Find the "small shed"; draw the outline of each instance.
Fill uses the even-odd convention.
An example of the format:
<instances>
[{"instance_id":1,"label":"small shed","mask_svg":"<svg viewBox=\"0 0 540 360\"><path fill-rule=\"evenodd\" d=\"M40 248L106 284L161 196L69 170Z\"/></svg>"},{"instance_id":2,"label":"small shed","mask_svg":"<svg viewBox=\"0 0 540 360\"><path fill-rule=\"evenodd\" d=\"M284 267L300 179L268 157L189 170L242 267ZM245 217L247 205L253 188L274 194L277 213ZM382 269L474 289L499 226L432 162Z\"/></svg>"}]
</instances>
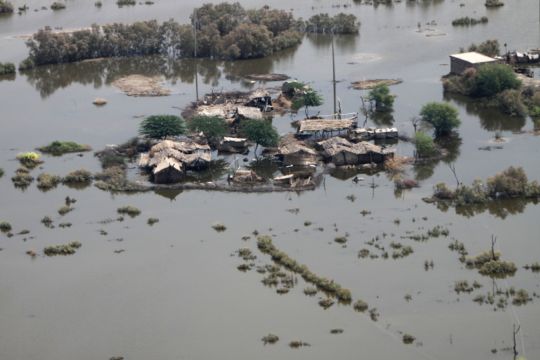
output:
<instances>
[{"instance_id":1,"label":"small shed","mask_svg":"<svg viewBox=\"0 0 540 360\"><path fill-rule=\"evenodd\" d=\"M481 65L491 63L495 63L499 60L476 52L467 52L463 53L450 55L450 59L451 67L450 72L453 74L459 75L463 73L467 68L477 68Z\"/></svg>"},{"instance_id":2,"label":"small shed","mask_svg":"<svg viewBox=\"0 0 540 360\"><path fill-rule=\"evenodd\" d=\"M247 138L228 137L224 137L222 141L218 144L218 151L225 153L245 153L247 149Z\"/></svg>"},{"instance_id":3,"label":"small shed","mask_svg":"<svg viewBox=\"0 0 540 360\"><path fill-rule=\"evenodd\" d=\"M370 163L383 163L389 154L383 151L381 147L367 142L352 143L345 139L340 137L335 137L319 142L318 145L321 149L323 155L326 160L332 162L337 166L352 165L356 165Z\"/></svg>"},{"instance_id":4,"label":"small shed","mask_svg":"<svg viewBox=\"0 0 540 360\"><path fill-rule=\"evenodd\" d=\"M279 154L283 157L283 161L284 165L288 166L292 165L295 166L312 166L317 164L317 152L307 146L301 142L290 142L279 147Z\"/></svg>"}]
</instances>

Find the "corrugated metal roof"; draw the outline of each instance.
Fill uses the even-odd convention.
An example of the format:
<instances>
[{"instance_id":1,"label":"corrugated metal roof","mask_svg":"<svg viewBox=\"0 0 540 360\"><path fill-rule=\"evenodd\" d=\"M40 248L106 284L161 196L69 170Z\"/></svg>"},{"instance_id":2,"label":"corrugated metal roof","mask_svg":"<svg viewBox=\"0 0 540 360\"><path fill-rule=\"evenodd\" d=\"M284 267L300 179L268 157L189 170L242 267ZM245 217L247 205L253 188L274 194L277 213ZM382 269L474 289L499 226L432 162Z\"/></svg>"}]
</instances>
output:
<instances>
[{"instance_id":1,"label":"corrugated metal roof","mask_svg":"<svg viewBox=\"0 0 540 360\"><path fill-rule=\"evenodd\" d=\"M493 62L497 60L495 59L476 52L466 52L468 53L463 53L450 55L451 58L456 58L461 60L466 61L472 64L484 63L489 62Z\"/></svg>"}]
</instances>

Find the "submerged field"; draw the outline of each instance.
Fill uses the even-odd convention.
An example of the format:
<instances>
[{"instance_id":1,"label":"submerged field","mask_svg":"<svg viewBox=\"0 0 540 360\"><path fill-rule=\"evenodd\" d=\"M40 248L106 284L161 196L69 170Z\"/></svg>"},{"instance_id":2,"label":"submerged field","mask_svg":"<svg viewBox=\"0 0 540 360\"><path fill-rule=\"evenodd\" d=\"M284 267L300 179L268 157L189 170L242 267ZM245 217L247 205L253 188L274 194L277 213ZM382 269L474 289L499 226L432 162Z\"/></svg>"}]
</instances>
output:
<instances>
[{"instance_id":1,"label":"submerged field","mask_svg":"<svg viewBox=\"0 0 540 360\"><path fill-rule=\"evenodd\" d=\"M434 185L443 181L454 187L454 175L444 160L407 168L407 177L418 180L420 187L397 193L389 176L331 170L317 190L299 193L248 194L196 191L163 191L129 195L104 192L94 187L71 187L61 184L45 193L37 188L35 180L25 191L15 188L10 180L19 166L16 155L59 140L71 140L98 150L109 144L121 144L136 134L140 121L146 116L164 113L177 114L195 98L195 60L169 61L153 57L46 66L0 80L1 131L0 136L0 195L0 221L10 222L12 237L0 233L0 359L198 359L230 358L291 359L357 358L390 359L513 359L512 326L521 325L516 348L526 359L540 358L540 273L523 267L540 262L539 229L540 207L533 202L503 201L475 211L443 210L421 199L432 195ZM336 38L337 92L344 112L359 111L361 91L350 88L351 82L369 79L402 79L403 83L389 87L396 97L392 119L369 125L393 125L406 134L414 133L410 120L426 102L447 100L457 107L462 122L458 132L461 139L450 154L460 181L467 185L477 178L485 179L511 166L522 166L530 180L540 180L538 125L530 118L514 118L480 108L466 98L444 98L440 77L449 71L448 55L473 42L495 39L518 51L535 46L539 40L538 3L527 0L487 10L481 0L461 4L449 1L400 2L387 7L341 1L339 9L329 2L304 0L293 4L293 15L306 18L315 13L342 11L355 14L361 22L360 35ZM243 79L253 73L282 73L307 82L324 96L324 105L311 111L332 112L330 37L307 35L299 47L261 59L234 62L198 60L200 93L221 90L251 90L263 84ZM0 61L20 62L28 55L20 35L31 34L44 25L79 28L96 23L174 18L183 23L197 2L157 1L153 4L119 8L111 1L98 8L91 2L68 1L65 11L32 11L51 4L37 1L26 2L31 9L22 15L0 16ZM349 305L320 290L310 296L315 284L258 248L257 237L271 235L272 245L319 277L330 279L352 293ZM491 249L492 234L501 259L516 264L516 274L493 279L460 261L460 243L471 258ZM44 163L30 173L35 177L44 172L61 176L82 168L96 173L101 167L92 152L59 156L43 155ZM130 98L112 85L117 78L134 74L162 76L171 96ZM486 15L490 22L472 27L452 27L453 18ZM281 134L291 131L290 121L301 117L302 111L297 115L274 116L273 123ZM58 248L75 253L68 256L48 256L42 251L49 246L63 245L78 241L81 246ZM413 145L400 141L395 149L398 155L412 156ZM355 311L354 303L360 299L370 306L365 312ZM262 1L241 1L246 8L263 6ZM280 337L274 344L260 340L271 333ZM290 9L291 3L274 1L273 8ZM91 101L105 97L107 105L97 108Z\"/></svg>"}]
</instances>

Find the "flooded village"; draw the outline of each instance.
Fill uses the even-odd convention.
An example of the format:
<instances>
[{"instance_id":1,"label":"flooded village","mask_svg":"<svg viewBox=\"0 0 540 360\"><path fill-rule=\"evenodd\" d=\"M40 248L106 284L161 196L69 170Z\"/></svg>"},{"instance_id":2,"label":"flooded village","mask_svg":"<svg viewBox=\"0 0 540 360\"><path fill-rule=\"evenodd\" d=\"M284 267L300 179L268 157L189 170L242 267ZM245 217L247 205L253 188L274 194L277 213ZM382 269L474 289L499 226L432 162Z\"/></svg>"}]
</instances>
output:
<instances>
[{"instance_id":1,"label":"flooded village","mask_svg":"<svg viewBox=\"0 0 540 360\"><path fill-rule=\"evenodd\" d=\"M378 359L537 359L540 355L540 244L538 237L540 186L539 138L540 130L539 14L537 2L421 0L359 1L302 0L297 2L247 0L236 3L161 0L147 1L0 1L0 98L2 129L0 137L0 359L212 359L216 358L309 359L366 357Z\"/></svg>"}]
</instances>

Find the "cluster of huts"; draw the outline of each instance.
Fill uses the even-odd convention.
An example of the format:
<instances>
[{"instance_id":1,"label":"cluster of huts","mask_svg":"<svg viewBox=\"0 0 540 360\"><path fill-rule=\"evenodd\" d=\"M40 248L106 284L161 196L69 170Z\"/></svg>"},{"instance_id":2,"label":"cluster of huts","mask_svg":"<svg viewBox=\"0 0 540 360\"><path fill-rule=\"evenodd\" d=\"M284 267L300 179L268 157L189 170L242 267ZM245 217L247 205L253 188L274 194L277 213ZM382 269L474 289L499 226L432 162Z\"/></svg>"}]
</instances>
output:
<instances>
[{"instance_id":1,"label":"cluster of huts","mask_svg":"<svg viewBox=\"0 0 540 360\"><path fill-rule=\"evenodd\" d=\"M382 139L396 139L398 135L397 129L393 128L378 129L372 128L357 128L357 115L350 116L340 115L335 118L310 118L297 122L297 133L283 136L277 149L266 149L266 154L272 156L282 164L282 175L271 180L274 185L305 186L311 182L320 162L332 163L337 166L356 166L366 164L381 164L387 159L393 157L393 152L368 141ZM150 172L154 183L161 184L181 182L188 171L197 171L208 167L213 159L212 148L204 141L185 137L163 140L153 145L148 152L140 155L139 166ZM216 96L206 103L201 103L195 110L198 115L219 116L226 120L233 129L243 119L258 119L263 121L263 112L271 108L272 102L268 93L263 91L255 91L252 96L244 97L237 101ZM215 147L219 154L247 154L249 142L244 138L229 136L222 139ZM250 169L236 168L227 180L237 183L259 183L268 182Z\"/></svg>"}]
</instances>

